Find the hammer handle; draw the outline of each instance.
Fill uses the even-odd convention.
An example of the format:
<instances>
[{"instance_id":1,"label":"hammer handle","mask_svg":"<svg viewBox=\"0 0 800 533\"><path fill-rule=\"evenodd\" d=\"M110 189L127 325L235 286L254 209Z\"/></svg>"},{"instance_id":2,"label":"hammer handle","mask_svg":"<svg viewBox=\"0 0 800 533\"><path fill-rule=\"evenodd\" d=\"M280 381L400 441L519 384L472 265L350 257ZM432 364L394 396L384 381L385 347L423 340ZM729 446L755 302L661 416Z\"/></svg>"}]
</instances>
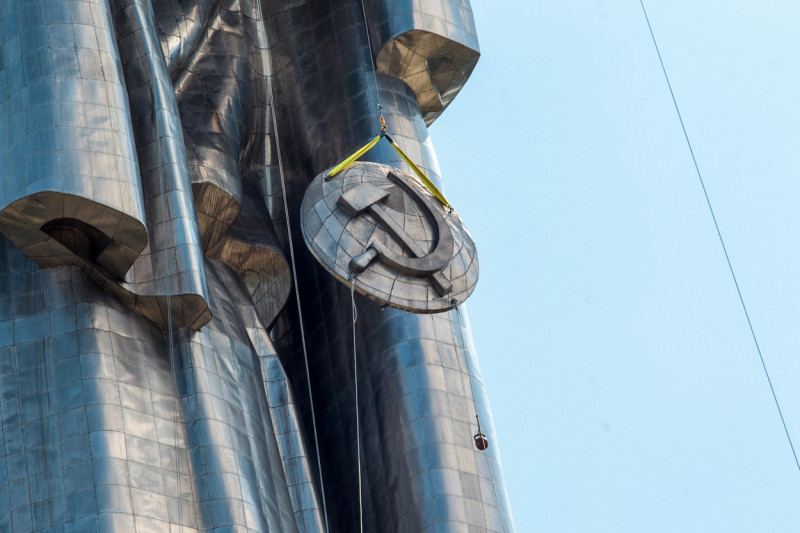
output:
<instances>
[{"instance_id":1,"label":"hammer handle","mask_svg":"<svg viewBox=\"0 0 800 533\"><path fill-rule=\"evenodd\" d=\"M363 253L353 258L350 262L350 270L357 274L363 272L377 256L378 252L374 247L370 247Z\"/></svg>"}]
</instances>

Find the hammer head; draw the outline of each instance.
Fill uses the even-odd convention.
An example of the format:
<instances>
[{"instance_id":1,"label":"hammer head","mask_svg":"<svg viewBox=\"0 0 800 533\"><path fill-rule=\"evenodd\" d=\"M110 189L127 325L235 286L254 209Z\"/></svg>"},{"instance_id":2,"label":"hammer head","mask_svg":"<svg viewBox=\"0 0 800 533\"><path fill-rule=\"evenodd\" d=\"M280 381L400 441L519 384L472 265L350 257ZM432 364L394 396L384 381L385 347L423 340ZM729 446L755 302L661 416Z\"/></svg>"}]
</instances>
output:
<instances>
[{"instance_id":1,"label":"hammer head","mask_svg":"<svg viewBox=\"0 0 800 533\"><path fill-rule=\"evenodd\" d=\"M389 196L389 192L374 185L368 182L364 182L347 191L340 196L337 201L337 205L343 209L346 213L352 217L356 216L363 211L369 208L373 204L384 200Z\"/></svg>"}]
</instances>

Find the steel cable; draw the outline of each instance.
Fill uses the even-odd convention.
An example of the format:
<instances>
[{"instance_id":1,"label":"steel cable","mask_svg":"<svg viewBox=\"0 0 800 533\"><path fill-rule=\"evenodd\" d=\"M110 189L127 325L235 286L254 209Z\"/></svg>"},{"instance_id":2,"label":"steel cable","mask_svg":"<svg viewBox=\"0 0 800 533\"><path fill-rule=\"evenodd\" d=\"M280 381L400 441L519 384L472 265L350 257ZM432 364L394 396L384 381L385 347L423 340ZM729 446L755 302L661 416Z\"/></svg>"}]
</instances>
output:
<instances>
[{"instance_id":1,"label":"steel cable","mask_svg":"<svg viewBox=\"0 0 800 533\"><path fill-rule=\"evenodd\" d=\"M325 530L329 533L329 522L326 501L318 435L311 383L305 332L299 288L290 217L288 204L286 184L282 160L272 79L273 74L269 43L269 38L266 28L266 22L263 16L260 2L256 2L262 29L265 49L262 55L265 59L265 74L269 96L270 111L272 116L273 134L275 141L275 148L281 185L281 192L290 256L291 268L298 315L298 319L304 363L316 456L325 525Z\"/></svg>"},{"instance_id":2,"label":"steel cable","mask_svg":"<svg viewBox=\"0 0 800 533\"><path fill-rule=\"evenodd\" d=\"M685 139L697 175L720 243L742 308L766 378L795 462L799 472L800 470L800 463L794 446L771 379L761 350L736 276L725 244L700 170L671 84L643 1L639 0L658 59Z\"/></svg>"},{"instance_id":3,"label":"steel cable","mask_svg":"<svg viewBox=\"0 0 800 533\"><path fill-rule=\"evenodd\" d=\"M352 311L353 360L354 374L354 383L356 434L358 477L359 514L360 532L363 533L364 529L363 522L363 506L362 483L361 449L360 436L359 402L358 389L357 353L356 330L356 324L358 315L355 300L355 291L356 275L351 276L351 288L350 292Z\"/></svg>"}]
</instances>

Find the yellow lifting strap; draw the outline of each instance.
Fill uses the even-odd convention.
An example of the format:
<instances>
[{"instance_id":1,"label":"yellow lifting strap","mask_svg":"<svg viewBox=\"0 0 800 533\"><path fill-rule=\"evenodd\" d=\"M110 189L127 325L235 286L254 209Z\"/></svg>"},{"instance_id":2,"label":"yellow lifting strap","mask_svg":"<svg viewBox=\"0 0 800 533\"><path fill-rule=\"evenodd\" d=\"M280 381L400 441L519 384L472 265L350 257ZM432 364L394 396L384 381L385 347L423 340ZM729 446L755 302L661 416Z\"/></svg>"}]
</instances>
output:
<instances>
[{"instance_id":1,"label":"yellow lifting strap","mask_svg":"<svg viewBox=\"0 0 800 533\"><path fill-rule=\"evenodd\" d=\"M383 135L381 134L374 138L361 148L356 151L339 164L335 166L327 173L331 178L346 168L377 144Z\"/></svg>"},{"instance_id":2,"label":"yellow lifting strap","mask_svg":"<svg viewBox=\"0 0 800 533\"><path fill-rule=\"evenodd\" d=\"M447 208L451 208L450 204L435 185L421 170L417 165L413 163L397 144L387 133L383 132L371 140L340 163L332 168L327 173L329 177L333 177L349 166L377 144L382 137L386 138L401 157L409 166L420 180L437 200Z\"/></svg>"},{"instance_id":3,"label":"yellow lifting strap","mask_svg":"<svg viewBox=\"0 0 800 533\"><path fill-rule=\"evenodd\" d=\"M435 185L408 157L391 137L390 138L387 133L386 137L398 153L411 168L420 180L440 203L447 208L451 208L450 204Z\"/></svg>"}]
</instances>

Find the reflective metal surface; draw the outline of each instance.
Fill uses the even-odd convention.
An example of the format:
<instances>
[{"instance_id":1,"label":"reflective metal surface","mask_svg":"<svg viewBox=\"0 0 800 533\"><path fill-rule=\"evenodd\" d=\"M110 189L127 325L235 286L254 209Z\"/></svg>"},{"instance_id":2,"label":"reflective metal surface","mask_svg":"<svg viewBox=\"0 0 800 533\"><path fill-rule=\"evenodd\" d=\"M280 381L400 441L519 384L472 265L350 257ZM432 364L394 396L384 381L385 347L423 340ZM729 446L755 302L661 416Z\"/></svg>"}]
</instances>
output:
<instances>
[{"instance_id":1,"label":"reflective metal surface","mask_svg":"<svg viewBox=\"0 0 800 533\"><path fill-rule=\"evenodd\" d=\"M367 531L513 531L494 431L463 306L459 311L426 316L385 309L357 295L359 403L353 398L350 292L320 267L303 246L298 224L302 195L312 178L376 133L374 63L385 114L397 143L440 185L440 173L426 127L460 90L478 55L469 3L456 0L366 1L367 26L359 2L172 0L0 0L0 323L0 531L325 531L321 474L331 531L350 532L358 523L354 412L361 413L365 523ZM318 472L296 305L290 300L289 239L294 242L323 472ZM287 191L281 191L266 76L272 74ZM473 449L474 404L492 446L484 452ZM369 154L375 161L408 170L387 145Z\"/></svg>"},{"instance_id":2,"label":"reflective metal surface","mask_svg":"<svg viewBox=\"0 0 800 533\"><path fill-rule=\"evenodd\" d=\"M477 36L469 2L465 0L397 0L389 2L378 0L365 0L371 22L370 33L378 70L401 79L414 91L426 124L430 125L452 101L464 85L475 66L479 57Z\"/></svg>"},{"instance_id":3,"label":"reflective metal surface","mask_svg":"<svg viewBox=\"0 0 800 533\"><path fill-rule=\"evenodd\" d=\"M413 176L391 167L374 163L356 163L333 178L323 173L310 184L305 194L301 211L302 233L308 248L324 268L341 281L348 284L355 278L355 290L381 304L412 312L427 313L453 309L470 295L478 279L478 264L474 243L454 209L447 209Z\"/></svg>"}]
</instances>

